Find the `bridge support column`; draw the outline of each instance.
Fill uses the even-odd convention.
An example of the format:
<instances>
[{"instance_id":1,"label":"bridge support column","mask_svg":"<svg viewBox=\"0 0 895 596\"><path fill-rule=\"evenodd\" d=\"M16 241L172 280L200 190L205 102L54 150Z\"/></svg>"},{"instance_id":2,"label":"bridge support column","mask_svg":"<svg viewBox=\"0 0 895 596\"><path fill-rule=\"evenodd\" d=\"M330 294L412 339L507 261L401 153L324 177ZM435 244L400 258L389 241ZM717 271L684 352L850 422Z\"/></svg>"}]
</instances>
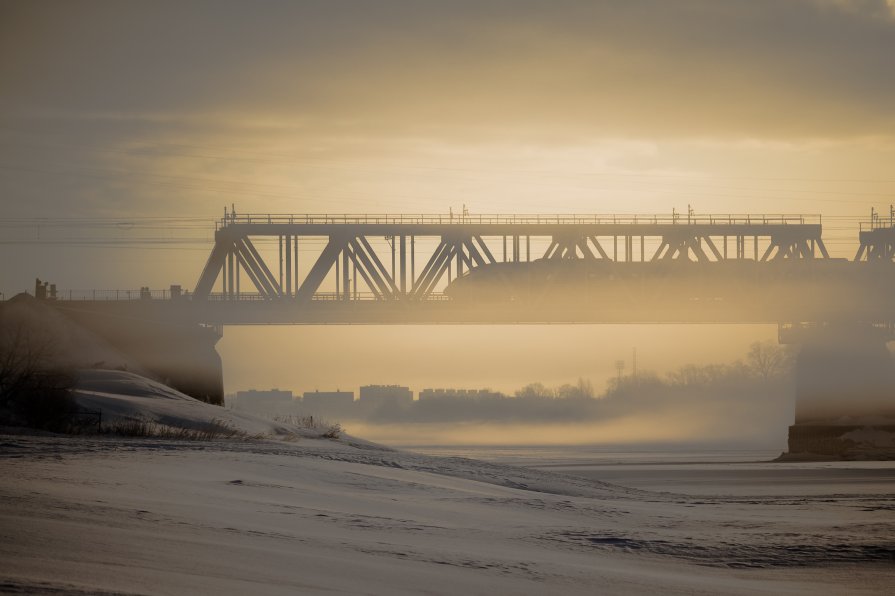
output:
<instances>
[{"instance_id":1,"label":"bridge support column","mask_svg":"<svg viewBox=\"0 0 895 596\"><path fill-rule=\"evenodd\" d=\"M168 385L186 394L206 402L223 406L224 389L222 360L214 347L221 336L217 330L196 325L183 327L178 329L160 328L154 336L149 330L144 330L131 340L125 340L125 344L130 344L129 351L145 368Z\"/></svg>"},{"instance_id":2,"label":"bridge support column","mask_svg":"<svg viewBox=\"0 0 895 596\"><path fill-rule=\"evenodd\" d=\"M407 264L406 235L400 235L400 292L402 296L406 296L407 292L407 272L406 268Z\"/></svg>"},{"instance_id":3,"label":"bridge support column","mask_svg":"<svg viewBox=\"0 0 895 596\"><path fill-rule=\"evenodd\" d=\"M292 235L285 235L285 293L286 297L292 297L292 272L293 268L292 263Z\"/></svg>"},{"instance_id":4,"label":"bridge support column","mask_svg":"<svg viewBox=\"0 0 895 596\"><path fill-rule=\"evenodd\" d=\"M885 344L889 338L878 329L869 326L844 325L805 330L801 339L802 346L796 362L796 397L795 424L789 428L789 454L807 453L835 457L859 457L878 456L882 451L895 455L895 364Z\"/></svg>"},{"instance_id":5,"label":"bridge support column","mask_svg":"<svg viewBox=\"0 0 895 596\"><path fill-rule=\"evenodd\" d=\"M222 361L215 347L221 336L219 328L201 325L185 319L176 322L153 314L153 303L141 304L145 311L142 316L137 316L131 311L129 316L123 316L112 309L68 309L63 302L56 305L59 313L77 325L105 341L121 355L132 371L150 376L190 396L215 405L223 405L224 394ZM120 366L120 361L102 363L109 367Z\"/></svg>"}]
</instances>

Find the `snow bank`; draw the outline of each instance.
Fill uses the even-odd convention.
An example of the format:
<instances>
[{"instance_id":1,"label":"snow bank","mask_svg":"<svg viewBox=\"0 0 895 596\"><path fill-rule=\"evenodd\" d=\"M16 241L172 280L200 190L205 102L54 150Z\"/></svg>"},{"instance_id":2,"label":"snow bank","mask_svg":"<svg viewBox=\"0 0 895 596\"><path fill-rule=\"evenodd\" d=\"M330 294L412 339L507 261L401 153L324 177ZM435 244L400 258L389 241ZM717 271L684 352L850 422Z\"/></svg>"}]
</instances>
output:
<instances>
[{"instance_id":1,"label":"snow bank","mask_svg":"<svg viewBox=\"0 0 895 596\"><path fill-rule=\"evenodd\" d=\"M673 487L638 488L618 477L618 483L457 457L435 457L344 440L171 441L112 436L0 436L0 592L58 594L212 594L222 596L249 594L469 594L744 595L891 594L893 507L890 466L866 471L879 492L854 492L830 478L829 493L791 496L772 489L760 495L735 494L729 482L754 484L755 479L736 474L700 496L668 492ZM141 376L122 371L92 370L80 374L75 397L82 408L103 410L104 421L146 419L173 426L198 428L217 419L249 434L283 437L314 433L206 404ZM794 476L794 468L767 464L769 477Z\"/></svg>"},{"instance_id":2,"label":"snow bank","mask_svg":"<svg viewBox=\"0 0 895 596\"><path fill-rule=\"evenodd\" d=\"M251 436L274 436L287 437L313 434L309 430L264 419L202 402L160 383L130 372L115 370L85 370L79 372L75 393L76 404L84 410L102 411L103 424L113 424L130 421L142 420L176 428L203 429L216 422Z\"/></svg>"},{"instance_id":3,"label":"snow bank","mask_svg":"<svg viewBox=\"0 0 895 596\"><path fill-rule=\"evenodd\" d=\"M0 437L0 592L36 594L208 594L217 596L319 594L445 595L468 594L650 595L813 596L820 594L891 594L893 501L890 494L850 494L845 486L831 483L829 494L804 495L724 496L730 484L718 483L713 495L692 496L626 488L589 479L460 458L439 458L406 452L357 449L336 441L149 441L118 437ZM874 482L886 491L890 468L874 469ZM769 472L791 477L794 467L767 464Z\"/></svg>"}]
</instances>

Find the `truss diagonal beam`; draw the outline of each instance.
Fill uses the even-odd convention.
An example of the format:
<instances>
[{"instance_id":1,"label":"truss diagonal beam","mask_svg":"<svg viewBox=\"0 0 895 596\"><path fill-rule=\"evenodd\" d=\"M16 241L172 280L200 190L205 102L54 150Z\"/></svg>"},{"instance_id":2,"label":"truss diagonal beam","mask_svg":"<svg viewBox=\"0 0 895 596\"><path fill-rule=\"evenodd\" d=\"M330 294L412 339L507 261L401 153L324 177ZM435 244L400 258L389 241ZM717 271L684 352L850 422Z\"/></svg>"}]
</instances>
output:
<instances>
[{"instance_id":1,"label":"truss diagonal beam","mask_svg":"<svg viewBox=\"0 0 895 596\"><path fill-rule=\"evenodd\" d=\"M449 251L450 247L449 243L443 239L442 239L431 256L423 270L417 278L415 285L417 289L433 275L434 271L441 266L443 257L445 251Z\"/></svg>"},{"instance_id":2,"label":"truss diagonal beam","mask_svg":"<svg viewBox=\"0 0 895 596\"><path fill-rule=\"evenodd\" d=\"M356 258L356 261L360 261L359 271L363 272L366 271L364 278L374 291L377 289L380 296L390 299L394 299L397 293L397 288L393 289L384 277L387 273L381 269L381 263L377 266L378 259L372 249L366 250L369 245L362 237L352 239L349 244ZM373 285L376 286L374 290Z\"/></svg>"},{"instance_id":3,"label":"truss diagonal beam","mask_svg":"<svg viewBox=\"0 0 895 596\"><path fill-rule=\"evenodd\" d=\"M194 299L207 299L211 292L218 277L225 266L227 256L233 252L234 246L232 240L223 240L218 238L206 263L194 290Z\"/></svg>"},{"instance_id":4,"label":"truss diagonal beam","mask_svg":"<svg viewBox=\"0 0 895 596\"><path fill-rule=\"evenodd\" d=\"M441 243L424 271L413 295L414 299L424 299L428 297L449 266L456 249L455 245L443 239Z\"/></svg>"},{"instance_id":5,"label":"truss diagonal beam","mask_svg":"<svg viewBox=\"0 0 895 596\"><path fill-rule=\"evenodd\" d=\"M369 243L365 236L361 235L356 238L364 248L378 271L388 290L392 295L397 296L400 292L391 273L387 270Z\"/></svg>"},{"instance_id":6,"label":"truss diagonal beam","mask_svg":"<svg viewBox=\"0 0 895 596\"><path fill-rule=\"evenodd\" d=\"M478 235L473 237L481 248L482 252L487 260L487 262L492 264L498 262L495 258L481 236Z\"/></svg>"},{"instance_id":7,"label":"truss diagonal beam","mask_svg":"<svg viewBox=\"0 0 895 596\"><path fill-rule=\"evenodd\" d=\"M473 261L474 265L470 264L470 268L477 266L483 266L490 263L477 248L474 237L463 238L462 243L469 255L467 262Z\"/></svg>"},{"instance_id":8,"label":"truss diagonal beam","mask_svg":"<svg viewBox=\"0 0 895 596\"><path fill-rule=\"evenodd\" d=\"M459 264L463 265L465 264L468 269L472 269L475 266L464 248L468 248L466 244L462 239L454 244L454 254L456 255ZM458 277L461 272L461 268L458 268Z\"/></svg>"},{"instance_id":9,"label":"truss diagonal beam","mask_svg":"<svg viewBox=\"0 0 895 596\"><path fill-rule=\"evenodd\" d=\"M588 238L583 238L577 241L576 247L581 251L584 258L590 260L596 260L596 257L590 248L588 244Z\"/></svg>"},{"instance_id":10,"label":"truss diagonal beam","mask_svg":"<svg viewBox=\"0 0 895 596\"><path fill-rule=\"evenodd\" d=\"M706 245L714 256L717 261L721 261L725 259L719 250L710 236L704 236L703 239Z\"/></svg>"},{"instance_id":11,"label":"truss diagonal beam","mask_svg":"<svg viewBox=\"0 0 895 596\"><path fill-rule=\"evenodd\" d=\"M442 254L447 248L448 245L443 238L432 254L420 274L414 282L413 286L414 288L413 295L417 294L422 284L430 275L440 258Z\"/></svg>"},{"instance_id":12,"label":"truss diagonal beam","mask_svg":"<svg viewBox=\"0 0 895 596\"><path fill-rule=\"evenodd\" d=\"M243 253L238 251L235 254L239 264L249 277L252 282L262 295L267 298L271 298L271 295L257 276L257 272L250 266Z\"/></svg>"},{"instance_id":13,"label":"truss diagonal beam","mask_svg":"<svg viewBox=\"0 0 895 596\"><path fill-rule=\"evenodd\" d=\"M592 243L602 259L606 260L610 260L608 255L604 249L596 236L590 236L589 239L591 243Z\"/></svg>"},{"instance_id":14,"label":"truss diagonal beam","mask_svg":"<svg viewBox=\"0 0 895 596\"><path fill-rule=\"evenodd\" d=\"M344 237L331 236L328 243L319 257L312 267L307 276L299 288L296 293L296 298L300 301L310 301L322 283L325 277L333 267L342 250L344 249L347 243Z\"/></svg>"},{"instance_id":15,"label":"truss diagonal beam","mask_svg":"<svg viewBox=\"0 0 895 596\"><path fill-rule=\"evenodd\" d=\"M237 249L242 256L247 268L254 273L254 277L253 281L259 291L266 293L268 297L278 297L282 296L282 290L278 282L271 272L254 246L248 238L244 237L237 242Z\"/></svg>"},{"instance_id":16,"label":"truss diagonal beam","mask_svg":"<svg viewBox=\"0 0 895 596\"><path fill-rule=\"evenodd\" d=\"M427 298L434 291L435 287L443 277L449 266L455 252L455 246L445 243L445 247L427 279L420 288L420 293L419 298Z\"/></svg>"},{"instance_id":17,"label":"truss diagonal beam","mask_svg":"<svg viewBox=\"0 0 895 596\"><path fill-rule=\"evenodd\" d=\"M553 259L556 251L559 245L558 241L554 237L551 242L544 254L544 259Z\"/></svg>"},{"instance_id":18,"label":"truss diagonal beam","mask_svg":"<svg viewBox=\"0 0 895 596\"><path fill-rule=\"evenodd\" d=\"M358 258L356 251L356 247L352 244L345 248L345 252L349 257L355 268L355 271L360 274L364 281L371 291L376 299L384 299L379 284L375 283L368 273L368 269Z\"/></svg>"},{"instance_id":19,"label":"truss diagonal beam","mask_svg":"<svg viewBox=\"0 0 895 596\"><path fill-rule=\"evenodd\" d=\"M712 261L700 245L704 239L709 241L709 245L711 250L717 257L721 257L716 246L709 239L698 236L680 236L673 238L663 237L661 244L650 261L683 259L688 260L691 254L695 257L697 262L708 262Z\"/></svg>"}]
</instances>

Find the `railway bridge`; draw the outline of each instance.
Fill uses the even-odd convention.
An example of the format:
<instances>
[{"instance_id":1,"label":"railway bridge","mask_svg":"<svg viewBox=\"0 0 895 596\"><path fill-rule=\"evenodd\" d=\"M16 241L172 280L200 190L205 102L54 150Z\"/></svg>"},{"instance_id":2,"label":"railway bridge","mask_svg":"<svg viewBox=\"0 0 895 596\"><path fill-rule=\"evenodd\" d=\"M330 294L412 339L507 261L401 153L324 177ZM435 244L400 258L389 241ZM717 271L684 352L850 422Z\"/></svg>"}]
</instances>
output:
<instances>
[{"instance_id":1,"label":"railway bridge","mask_svg":"<svg viewBox=\"0 0 895 596\"><path fill-rule=\"evenodd\" d=\"M895 329L895 220L875 217L861 226L854 259L832 259L823 241L822 217L818 215L558 215L300 215L238 214L228 211L216 224L214 245L192 292L173 285L169 290L81 294L52 291L39 283L37 291L57 308L128 350L145 352L143 357L185 391L213 400L221 397L220 362L213 347L223 326L257 324L429 324L452 323L503 324L546 323L745 323L778 325L780 342L801 344L798 423L841 414L843 393L875 391L872 412L891 409L895 378L884 347ZM196 377L199 364L212 372Z\"/></svg>"},{"instance_id":2,"label":"railway bridge","mask_svg":"<svg viewBox=\"0 0 895 596\"><path fill-rule=\"evenodd\" d=\"M215 325L381 323L749 323L820 324L843 320L885 325L895 320L895 305L891 301L895 227L875 221L862 231L855 260L832 259L823 242L821 216L796 215L492 215L237 215L230 212L217 223L214 246L193 291L170 290L129 292L55 293L56 300L83 308Z\"/></svg>"}]
</instances>

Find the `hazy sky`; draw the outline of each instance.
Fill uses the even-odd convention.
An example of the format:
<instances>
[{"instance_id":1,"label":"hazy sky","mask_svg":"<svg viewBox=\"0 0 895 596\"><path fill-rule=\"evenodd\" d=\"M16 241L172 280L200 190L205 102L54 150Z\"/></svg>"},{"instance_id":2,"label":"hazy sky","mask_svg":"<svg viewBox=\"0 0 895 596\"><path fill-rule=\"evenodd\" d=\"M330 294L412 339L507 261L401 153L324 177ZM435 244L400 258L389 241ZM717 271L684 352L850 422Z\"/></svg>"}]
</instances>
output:
<instances>
[{"instance_id":1,"label":"hazy sky","mask_svg":"<svg viewBox=\"0 0 895 596\"><path fill-rule=\"evenodd\" d=\"M829 247L844 257L854 254L858 219L895 201L895 2L880 0L721 0L513 1L127 2L0 0L0 259L0 289L6 296L30 288L36 275L67 288L193 287L210 248L211 222L233 201L241 212L445 212L466 205L475 212L669 212L692 204L696 212L824 213ZM613 355L599 353L593 368L576 374L599 377L610 372ZM292 330L287 337L328 337L326 330ZM413 330L405 330L395 343L410 344ZM356 329L357 337L373 341L377 333ZM294 389L310 388L295 378Z\"/></svg>"}]
</instances>

